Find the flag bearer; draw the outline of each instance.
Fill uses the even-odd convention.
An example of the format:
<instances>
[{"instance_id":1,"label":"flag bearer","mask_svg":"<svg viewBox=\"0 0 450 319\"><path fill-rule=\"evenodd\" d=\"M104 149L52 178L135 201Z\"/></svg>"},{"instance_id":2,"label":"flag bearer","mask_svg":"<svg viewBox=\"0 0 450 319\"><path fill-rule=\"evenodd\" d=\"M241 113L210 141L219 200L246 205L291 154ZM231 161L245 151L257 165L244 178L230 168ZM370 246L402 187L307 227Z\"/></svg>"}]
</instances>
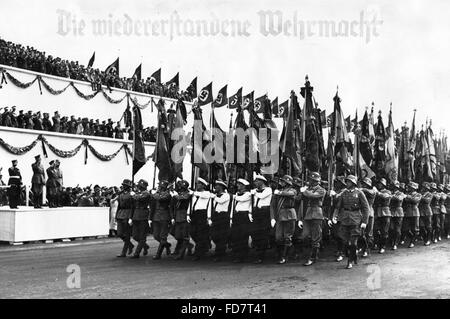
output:
<instances>
[{"instance_id":1,"label":"flag bearer","mask_svg":"<svg viewBox=\"0 0 450 319\"><path fill-rule=\"evenodd\" d=\"M286 259L287 253L292 244L292 238L295 228L295 224L298 219L295 209L295 197L297 196L297 192L293 187L293 178L286 174L279 182L281 189L274 190L274 195L271 205L271 226L275 228L275 239L277 244L278 256L278 264L282 264L286 263Z\"/></svg>"},{"instance_id":2,"label":"flag bearer","mask_svg":"<svg viewBox=\"0 0 450 319\"><path fill-rule=\"evenodd\" d=\"M233 263L239 263L244 262L248 253L249 223L253 222L252 211L252 198L251 193L247 190L249 186L249 182L242 178L237 181L238 190L234 197L234 208L231 217L231 243L233 255Z\"/></svg>"},{"instance_id":3,"label":"flag bearer","mask_svg":"<svg viewBox=\"0 0 450 319\"><path fill-rule=\"evenodd\" d=\"M392 187L394 192L391 199L390 203L391 215L392 215L391 220L392 238L391 236L392 250L397 250L398 245L400 241L401 235L402 226L404 215L403 206L403 202L406 196L401 190L401 184L397 181L395 181Z\"/></svg>"},{"instance_id":4,"label":"flag bearer","mask_svg":"<svg viewBox=\"0 0 450 319\"><path fill-rule=\"evenodd\" d=\"M362 186L361 190L364 194L368 202L369 208L369 214L367 226L362 236L363 240L363 244L362 251L363 249L362 257L366 257L370 254L370 250L373 246L374 242L373 239L374 217L374 203L378 192L376 188L372 186L372 180L366 176L361 182L361 186Z\"/></svg>"},{"instance_id":5,"label":"flag bearer","mask_svg":"<svg viewBox=\"0 0 450 319\"><path fill-rule=\"evenodd\" d=\"M215 193L212 197L212 209L211 216L209 216L211 234L211 238L215 245L214 260L216 262L220 261L225 256L230 227L230 217L231 195L227 191L227 184L221 180L217 180L215 183Z\"/></svg>"},{"instance_id":6,"label":"flag bearer","mask_svg":"<svg viewBox=\"0 0 450 319\"><path fill-rule=\"evenodd\" d=\"M432 209L433 214L432 219L432 236L431 240L435 243L437 244L440 231L440 222L441 210L440 201L441 195L439 191L438 190L436 183L432 182L430 185L432 192L433 197L431 202L430 205Z\"/></svg>"},{"instance_id":7,"label":"flag bearer","mask_svg":"<svg viewBox=\"0 0 450 319\"><path fill-rule=\"evenodd\" d=\"M390 203L392 196L391 192L387 188L387 182L385 178L381 178L379 182L377 187L379 191L377 194L375 201L376 209L375 213L376 217L376 228L379 235L378 242L379 253L382 254L385 252L387 242L389 234L390 225L391 217Z\"/></svg>"},{"instance_id":8,"label":"flag bearer","mask_svg":"<svg viewBox=\"0 0 450 319\"><path fill-rule=\"evenodd\" d=\"M420 214L418 206L421 200L422 196L421 194L417 192L418 188L418 184L414 182L410 182L407 187L407 195L404 201L406 208L404 215L404 220L403 224L407 227L404 227L404 236L405 238L409 235L411 238L408 248L413 248L416 239L419 235L419 222Z\"/></svg>"},{"instance_id":9,"label":"flag bearer","mask_svg":"<svg viewBox=\"0 0 450 319\"><path fill-rule=\"evenodd\" d=\"M188 213L190 204L192 199L193 192L189 190L189 184L186 180L182 180L177 183L176 191L171 192L172 201L171 199L171 221L174 226L174 236L177 241L176 250L177 255L175 258L177 261L183 259L186 253L186 250L189 250L191 243L190 244L189 228L189 224L187 220Z\"/></svg>"},{"instance_id":10,"label":"flag bearer","mask_svg":"<svg viewBox=\"0 0 450 319\"><path fill-rule=\"evenodd\" d=\"M348 254L348 258L347 269L351 269L353 267L353 263L357 264L357 243L362 231L364 231L368 222L369 210L369 206L364 193L357 188L357 180L355 176L351 175L346 177L347 188L341 193L335 212L334 220L338 219L341 223L340 229L341 231L341 235L347 246Z\"/></svg>"},{"instance_id":11,"label":"flag bearer","mask_svg":"<svg viewBox=\"0 0 450 319\"><path fill-rule=\"evenodd\" d=\"M257 255L255 262L257 264L262 263L264 259L266 250L267 250L269 245L271 225L270 224L270 206L273 190L267 186L267 179L261 175L257 175L254 180L256 188L251 191L254 197L254 205L252 214L254 222L253 228L254 232L252 239L254 240L254 245L256 249Z\"/></svg>"},{"instance_id":12,"label":"flag bearer","mask_svg":"<svg viewBox=\"0 0 450 319\"><path fill-rule=\"evenodd\" d=\"M300 189L302 195L307 201L307 207L305 215L300 217L303 223L303 238L307 238L311 240L311 252L308 259L304 265L309 266L316 262L318 258L319 250L322 237L322 225L324 217L322 207L323 202L326 192L326 190L320 186L321 179L320 174L316 172L312 172L309 179L309 186L305 186Z\"/></svg>"},{"instance_id":13,"label":"flag bearer","mask_svg":"<svg viewBox=\"0 0 450 319\"><path fill-rule=\"evenodd\" d=\"M199 260L209 251L209 230L207 218L211 203L211 193L207 190L208 184L203 178L198 178L196 186L196 190L193 194L192 201L192 211L188 215L187 219L190 224L191 237L195 243L195 247L194 260Z\"/></svg>"},{"instance_id":14,"label":"flag bearer","mask_svg":"<svg viewBox=\"0 0 450 319\"><path fill-rule=\"evenodd\" d=\"M143 248L143 255L147 255L149 247L146 242L148 231L149 233L150 221L150 210L149 208L151 199L151 195L147 188L149 183L145 180L141 179L137 185L137 193L133 195L134 207L130 218L132 219L132 236L134 240L138 243L134 254L131 258L139 258L140 254Z\"/></svg>"},{"instance_id":15,"label":"flag bearer","mask_svg":"<svg viewBox=\"0 0 450 319\"><path fill-rule=\"evenodd\" d=\"M152 257L155 261L161 259L161 256L164 249L166 249L167 255L170 255L170 243L167 242L169 230L170 214L169 205L170 207L171 197L168 188L169 183L165 179L159 182L158 188L156 191L152 191L151 199L152 201L152 207L150 215L151 224L153 225L153 235L155 240L159 242L159 244L156 255Z\"/></svg>"},{"instance_id":16,"label":"flag bearer","mask_svg":"<svg viewBox=\"0 0 450 319\"><path fill-rule=\"evenodd\" d=\"M419 204L420 218L420 232L422 236L425 246L429 246L431 244L432 234L432 219L433 213L430 205L434 195L430 191L430 186L428 182L424 182L422 185L422 195L421 200Z\"/></svg>"},{"instance_id":17,"label":"flag bearer","mask_svg":"<svg viewBox=\"0 0 450 319\"><path fill-rule=\"evenodd\" d=\"M122 190L118 197L118 206L116 215L117 227L117 236L122 239L124 244L121 253L116 257L126 257L126 254L131 255L134 247L130 240L132 228L131 227L132 221L131 219L133 206L133 202L132 181L126 178L122 183Z\"/></svg>"}]
</instances>

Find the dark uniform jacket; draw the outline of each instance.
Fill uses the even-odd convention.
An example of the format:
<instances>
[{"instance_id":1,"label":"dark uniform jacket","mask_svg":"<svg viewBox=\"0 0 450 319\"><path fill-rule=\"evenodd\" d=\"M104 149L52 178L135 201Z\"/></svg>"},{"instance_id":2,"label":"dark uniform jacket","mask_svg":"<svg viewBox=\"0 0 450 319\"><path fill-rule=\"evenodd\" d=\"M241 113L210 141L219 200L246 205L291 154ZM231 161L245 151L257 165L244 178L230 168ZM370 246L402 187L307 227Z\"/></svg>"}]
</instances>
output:
<instances>
[{"instance_id":1,"label":"dark uniform jacket","mask_svg":"<svg viewBox=\"0 0 450 319\"><path fill-rule=\"evenodd\" d=\"M367 224L369 215L369 206L366 198L363 192L356 188L352 190L346 189L340 194L337 206L336 208L338 212L337 218L341 223L341 224L346 226L357 225L357 226L363 223Z\"/></svg>"},{"instance_id":2,"label":"dark uniform jacket","mask_svg":"<svg viewBox=\"0 0 450 319\"><path fill-rule=\"evenodd\" d=\"M376 188L369 189L367 188L362 188L361 190L364 194L365 195L369 205L369 217L374 217L374 207L375 199L377 195L378 192Z\"/></svg>"},{"instance_id":3,"label":"dark uniform jacket","mask_svg":"<svg viewBox=\"0 0 450 319\"><path fill-rule=\"evenodd\" d=\"M131 218L132 214L133 202L133 196L128 192L123 192L125 193L121 193L118 197L118 207L116 215L116 219L127 219Z\"/></svg>"},{"instance_id":4,"label":"dark uniform jacket","mask_svg":"<svg viewBox=\"0 0 450 319\"><path fill-rule=\"evenodd\" d=\"M277 221L282 221L297 220L298 218L295 208L295 198L297 195L297 191L292 187L288 187L279 191L279 194L274 194L272 197L271 207L270 211L271 219L275 219Z\"/></svg>"},{"instance_id":5,"label":"dark uniform jacket","mask_svg":"<svg viewBox=\"0 0 450 319\"><path fill-rule=\"evenodd\" d=\"M433 193L432 194L432 199L430 205L432 209L433 214L440 214L440 193L436 192L435 192Z\"/></svg>"},{"instance_id":6,"label":"dark uniform jacket","mask_svg":"<svg viewBox=\"0 0 450 319\"><path fill-rule=\"evenodd\" d=\"M48 180L47 178L46 186L50 188L55 188L57 187L56 180L56 173L54 169L55 168L50 167L46 169Z\"/></svg>"},{"instance_id":7,"label":"dark uniform jacket","mask_svg":"<svg viewBox=\"0 0 450 319\"><path fill-rule=\"evenodd\" d=\"M440 198L439 202L442 215L447 213L446 204L447 199L448 195L446 193L442 192L441 194L440 192Z\"/></svg>"},{"instance_id":8,"label":"dark uniform jacket","mask_svg":"<svg viewBox=\"0 0 450 319\"><path fill-rule=\"evenodd\" d=\"M133 196L134 205L134 209L131 216L132 220L137 220L135 221L144 220L149 220L150 214L150 209L151 195L149 191L143 191L139 193L138 193Z\"/></svg>"},{"instance_id":9,"label":"dark uniform jacket","mask_svg":"<svg viewBox=\"0 0 450 319\"><path fill-rule=\"evenodd\" d=\"M431 216L432 214L432 212L430 204L433 198L433 194L432 194L429 192L425 192L422 196L419 205L420 216Z\"/></svg>"},{"instance_id":10,"label":"dark uniform jacket","mask_svg":"<svg viewBox=\"0 0 450 319\"><path fill-rule=\"evenodd\" d=\"M303 192L303 196L307 199L307 207L305 215L303 217L304 220L309 220L316 219L323 220L323 213L322 206L323 202L326 192L326 190L319 185L314 187L310 187Z\"/></svg>"},{"instance_id":11,"label":"dark uniform jacket","mask_svg":"<svg viewBox=\"0 0 450 319\"><path fill-rule=\"evenodd\" d=\"M174 219L176 223L185 222L187 221L187 213L189 209L190 204L192 195L189 191L185 191L183 192L175 193L171 200L170 207L171 219Z\"/></svg>"},{"instance_id":12,"label":"dark uniform jacket","mask_svg":"<svg viewBox=\"0 0 450 319\"><path fill-rule=\"evenodd\" d=\"M22 179L21 174L19 168L10 167L8 170L10 178L9 177L8 185L21 185L22 183Z\"/></svg>"},{"instance_id":13,"label":"dark uniform jacket","mask_svg":"<svg viewBox=\"0 0 450 319\"><path fill-rule=\"evenodd\" d=\"M422 196L420 193L416 192L411 192L413 193L408 194L404 200L405 205L406 208L404 214L405 217L416 217L420 216L418 205L421 200Z\"/></svg>"},{"instance_id":14,"label":"dark uniform jacket","mask_svg":"<svg viewBox=\"0 0 450 319\"><path fill-rule=\"evenodd\" d=\"M32 180L31 179L32 184L45 185L46 181L45 176L45 171L43 166L42 165L42 164L33 163L32 166L33 173Z\"/></svg>"},{"instance_id":15,"label":"dark uniform jacket","mask_svg":"<svg viewBox=\"0 0 450 319\"><path fill-rule=\"evenodd\" d=\"M151 215L150 217L152 221L168 221L170 218L170 213L169 208L171 200L171 198L170 194L168 190L163 190L165 191L158 191L154 194L151 195L151 199L154 201L152 207L151 211Z\"/></svg>"},{"instance_id":16,"label":"dark uniform jacket","mask_svg":"<svg viewBox=\"0 0 450 319\"><path fill-rule=\"evenodd\" d=\"M403 204L404 199L407 196L400 191L396 191L393 195L390 202L391 213L392 217L404 217Z\"/></svg>"},{"instance_id":17,"label":"dark uniform jacket","mask_svg":"<svg viewBox=\"0 0 450 319\"><path fill-rule=\"evenodd\" d=\"M375 201L374 205L376 206L376 217L389 217L391 216L390 203L392 196L391 192L389 190L385 189L383 190L378 192Z\"/></svg>"}]
</instances>

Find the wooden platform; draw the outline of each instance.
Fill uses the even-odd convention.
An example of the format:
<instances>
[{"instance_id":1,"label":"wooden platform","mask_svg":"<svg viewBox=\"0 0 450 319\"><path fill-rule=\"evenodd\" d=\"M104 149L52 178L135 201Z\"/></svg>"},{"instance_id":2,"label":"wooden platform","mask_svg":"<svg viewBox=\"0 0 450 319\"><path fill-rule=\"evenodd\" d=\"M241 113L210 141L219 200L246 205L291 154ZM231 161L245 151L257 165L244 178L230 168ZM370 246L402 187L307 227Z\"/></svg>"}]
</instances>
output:
<instances>
[{"instance_id":1,"label":"wooden platform","mask_svg":"<svg viewBox=\"0 0 450 319\"><path fill-rule=\"evenodd\" d=\"M0 241L5 241L14 244L32 241L48 241L58 239L63 239L87 237L107 236L109 231L109 207L71 207L34 209L29 207L19 207L19 209L11 209L4 207L0 207Z\"/></svg>"}]
</instances>

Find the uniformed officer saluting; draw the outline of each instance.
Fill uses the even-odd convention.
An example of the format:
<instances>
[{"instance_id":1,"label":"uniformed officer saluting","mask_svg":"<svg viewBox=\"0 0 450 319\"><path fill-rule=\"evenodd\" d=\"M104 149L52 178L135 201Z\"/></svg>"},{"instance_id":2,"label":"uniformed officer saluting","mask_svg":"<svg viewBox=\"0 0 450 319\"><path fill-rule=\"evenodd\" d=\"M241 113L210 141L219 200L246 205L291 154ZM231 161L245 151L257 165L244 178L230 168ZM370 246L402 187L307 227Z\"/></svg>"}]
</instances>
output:
<instances>
[{"instance_id":1,"label":"uniformed officer saluting","mask_svg":"<svg viewBox=\"0 0 450 319\"><path fill-rule=\"evenodd\" d=\"M208 215L208 209L210 209L211 193L205 189L209 185L203 178L198 178L197 181L196 190L193 195L192 202L192 210L188 216L187 220L191 223L190 227L192 240L195 242L195 247L194 260L198 260L208 252L209 248L209 230L207 217Z\"/></svg>"},{"instance_id":2,"label":"uniformed officer saluting","mask_svg":"<svg viewBox=\"0 0 450 319\"><path fill-rule=\"evenodd\" d=\"M215 183L215 193L212 197L213 203L212 209L210 221L211 221L211 238L215 245L214 261L216 262L221 260L225 256L227 240L228 238L230 226L230 212L231 196L226 190L228 185L223 181L218 179Z\"/></svg>"},{"instance_id":3,"label":"uniformed officer saluting","mask_svg":"<svg viewBox=\"0 0 450 319\"><path fill-rule=\"evenodd\" d=\"M361 234L361 231L365 230L367 224L369 212L369 208L367 200L363 192L357 188L357 180L355 176L349 175L346 179L347 188L341 194L339 198L335 212L334 220L338 219L342 225L340 227L342 239L347 243L348 258L347 269L352 269L353 263L357 263L357 241Z\"/></svg>"},{"instance_id":4,"label":"uniformed officer saluting","mask_svg":"<svg viewBox=\"0 0 450 319\"><path fill-rule=\"evenodd\" d=\"M41 163L41 159L40 155L36 155L35 158L36 162L32 164L33 175L32 178L32 188L33 196L34 208L38 208L36 209L42 208L42 202L43 188L46 182L45 177L45 172L44 168Z\"/></svg>"},{"instance_id":5,"label":"uniformed officer saluting","mask_svg":"<svg viewBox=\"0 0 450 319\"><path fill-rule=\"evenodd\" d=\"M308 259L304 265L309 266L316 262L318 258L319 250L322 237L322 228L323 216L322 205L326 192L326 190L320 186L321 179L320 174L316 172L312 172L309 178L310 182L309 186L305 186L300 189L302 195L307 201L307 209L305 215L300 217L303 222L303 239L311 239L311 252Z\"/></svg>"},{"instance_id":6,"label":"uniformed officer saluting","mask_svg":"<svg viewBox=\"0 0 450 319\"><path fill-rule=\"evenodd\" d=\"M286 263L287 252L292 244L292 238L295 228L295 224L297 220L297 214L294 208L295 206L295 197L297 196L297 192L293 187L293 180L291 176L286 175L279 181L281 190L275 190L271 206L271 223L272 227L275 227L275 239L277 244L278 256L278 264L282 264Z\"/></svg>"},{"instance_id":7,"label":"uniformed officer saluting","mask_svg":"<svg viewBox=\"0 0 450 319\"><path fill-rule=\"evenodd\" d=\"M137 183L137 192L133 195L134 207L130 218L132 219L132 236L134 240L138 243L134 254L131 258L139 258L140 254L143 248L143 255L147 255L149 247L146 242L148 232L150 224L149 220L150 216L150 212L149 207L151 199L151 193L147 190L148 182L142 179Z\"/></svg>"},{"instance_id":8,"label":"uniformed officer saluting","mask_svg":"<svg viewBox=\"0 0 450 319\"><path fill-rule=\"evenodd\" d=\"M134 247L134 246L131 242L131 220L133 204L132 182L128 179L125 179L122 183L122 190L118 197L118 209L116 214L117 228L117 236L122 239L124 244L121 253L116 257L126 257L127 250L130 256Z\"/></svg>"},{"instance_id":9,"label":"uniformed officer saluting","mask_svg":"<svg viewBox=\"0 0 450 319\"><path fill-rule=\"evenodd\" d=\"M171 198L170 193L168 189L168 181L164 180L159 182L158 189L152 191L151 200L152 198L152 207L150 215L150 219L153 226L153 235L155 240L159 242L159 244L156 255L152 257L155 261L161 259L161 256L164 249L166 249L167 255L170 255L170 243L166 240L168 239L170 216L169 205L170 207Z\"/></svg>"},{"instance_id":10,"label":"uniformed officer saluting","mask_svg":"<svg viewBox=\"0 0 450 319\"><path fill-rule=\"evenodd\" d=\"M257 175L254 180L255 187L251 192L255 200L252 216L254 221L253 226L254 231L252 237L257 254L257 257L254 263L259 264L263 262L265 255L265 253L269 246L270 234L271 227L270 222L270 206L273 190L267 186L267 179L261 175Z\"/></svg>"},{"instance_id":11,"label":"uniformed officer saluting","mask_svg":"<svg viewBox=\"0 0 450 319\"><path fill-rule=\"evenodd\" d=\"M13 166L8 169L9 174L9 178L8 185L10 186L7 193L8 195L9 205L11 209L17 209L19 204L20 204L21 190L22 180L21 174L19 168L17 167L18 163L18 161L16 160L12 160L12 164Z\"/></svg>"}]
</instances>

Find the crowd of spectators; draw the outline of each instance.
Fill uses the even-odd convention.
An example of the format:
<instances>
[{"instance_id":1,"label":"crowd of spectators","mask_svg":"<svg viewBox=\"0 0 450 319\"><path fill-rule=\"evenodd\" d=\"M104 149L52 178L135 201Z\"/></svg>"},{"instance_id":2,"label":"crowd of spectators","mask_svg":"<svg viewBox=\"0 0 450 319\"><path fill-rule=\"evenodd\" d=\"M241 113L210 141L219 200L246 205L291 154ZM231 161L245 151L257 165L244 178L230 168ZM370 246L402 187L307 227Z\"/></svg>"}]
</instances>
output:
<instances>
[{"instance_id":1,"label":"crowd of spectators","mask_svg":"<svg viewBox=\"0 0 450 319\"><path fill-rule=\"evenodd\" d=\"M0 64L61 77L69 78L75 80L91 82L93 90L98 90L103 84L109 88L118 88L143 93L188 101L193 100L189 91L180 91L176 85L159 83L152 77L148 77L144 79L121 77L116 73L106 74L104 71L80 64L78 61L71 61L50 55L33 47L17 44L0 38Z\"/></svg>"},{"instance_id":2,"label":"crowd of spectators","mask_svg":"<svg viewBox=\"0 0 450 319\"><path fill-rule=\"evenodd\" d=\"M127 138L133 140L133 131L128 123L127 127L122 127L120 122L113 122L111 118L106 121L95 120L86 118L77 118L73 115L69 117L65 116L61 116L57 110L51 118L49 113L34 112L30 111L26 112L21 109L16 115L16 106L10 107L4 107L2 113L0 107L0 125L2 126L43 131L47 131L81 135L107 137L108 138L123 139ZM144 141L151 142L156 142L156 127L151 126L144 129L143 134Z\"/></svg>"}]
</instances>

